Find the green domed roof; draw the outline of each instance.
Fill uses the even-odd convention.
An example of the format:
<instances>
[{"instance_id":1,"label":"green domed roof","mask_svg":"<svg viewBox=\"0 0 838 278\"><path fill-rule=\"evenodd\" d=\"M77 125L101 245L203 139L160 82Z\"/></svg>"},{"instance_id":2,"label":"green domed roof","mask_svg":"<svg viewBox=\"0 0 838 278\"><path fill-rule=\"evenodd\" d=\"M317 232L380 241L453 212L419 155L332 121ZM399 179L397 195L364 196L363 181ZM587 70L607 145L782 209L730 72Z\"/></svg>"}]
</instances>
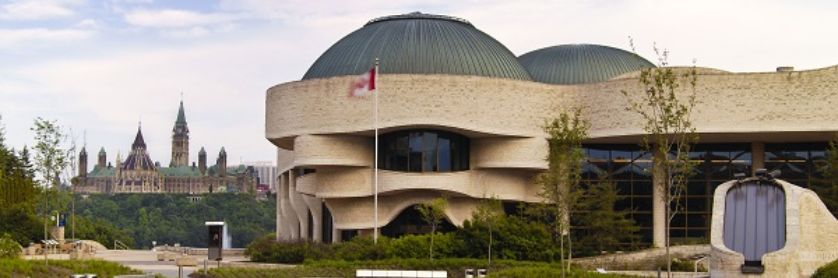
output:
<instances>
[{"instance_id":1,"label":"green domed roof","mask_svg":"<svg viewBox=\"0 0 838 278\"><path fill-rule=\"evenodd\" d=\"M447 16L417 13L389 16L371 20L361 28L349 34L333 45L315 61L303 77L303 80L336 76L359 74L368 70L373 64L376 57L380 59L380 73L441 74L471 75L530 80L529 74L508 49L490 36L477 29L466 20Z\"/></svg>"},{"instance_id":2,"label":"green domed roof","mask_svg":"<svg viewBox=\"0 0 838 278\"><path fill-rule=\"evenodd\" d=\"M518 58L521 64L526 68L533 80L540 82L555 84L571 84L592 83L605 81L622 74L656 66L637 54L620 49L602 45L582 44L571 44L554 46L540 49L524 54Z\"/></svg>"}]
</instances>

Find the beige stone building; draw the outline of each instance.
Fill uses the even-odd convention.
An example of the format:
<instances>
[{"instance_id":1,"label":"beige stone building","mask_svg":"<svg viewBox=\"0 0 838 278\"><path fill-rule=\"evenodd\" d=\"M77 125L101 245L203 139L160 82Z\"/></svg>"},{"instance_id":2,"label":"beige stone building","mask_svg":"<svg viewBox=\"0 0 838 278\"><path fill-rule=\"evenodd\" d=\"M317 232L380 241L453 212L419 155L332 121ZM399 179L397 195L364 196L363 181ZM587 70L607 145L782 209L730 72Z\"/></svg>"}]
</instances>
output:
<instances>
[{"instance_id":1,"label":"beige stone building","mask_svg":"<svg viewBox=\"0 0 838 278\"><path fill-rule=\"evenodd\" d=\"M638 70L655 66L635 53L600 45L580 44L545 47L517 57L500 43L461 18L414 13L374 19L338 41L314 62L302 80L280 84L266 90L266 138L276 145L279 175L277 202L277 238L332 242L371 232L374 227L374 144L373 97L347 97L348 86L379 57L380 68L377 80L379 144L379 227L385 236L423 231L413 206L432 197L447 196L450 204L446 214L449 225L461 225L471 214L480 199L495 196L511 208L519 202L539 202L534 177L546 168L547 145L541 124L565 111L581 107L584 118L591 123L586 149L585 179L606 173L624 197L617 207L631 210L631 217L638 223L643 244L663 245L664 238L664 204L652 186L658 177L651 173L652 156L640 147L644 124L636 114L626 111L627 99L641 93ZM692 120L701 138L690 157L699 165L682 201L685 211L677 215L669 232L675 242L709 242L713 190L738 172L749 173L758 168L781 169L786 181L808 187L818 176L814 163L823 158L827 143L838 129L838 66L804 71L782 68L772 72L736 73L699 67L695 91L697 101Z\"/></svg>"},{"instance_id":2,"label":"beige stone building","mask_svg":"<svg viewBox=\"0 0 838 278\"><path fill-rule=\"evenodd\" d=\"M252 167L227 167L227 155L225 149L221 147L215 165L208 167L206 150L202 147L198 155L198 164L188 165L189 153L189 131L182 102L181 102L175 124L173 128L171 160L169 167L162 167L159 162L153 162L147 151L147 147L140 127L137 132L129 154L124 160L117 154L115 165L107 162L107 155L104 148L100 149L96 165L88 172L88 158L86 149L82 148L79 154L79 174L74 180L74 191L82 193L176 193L195 194L219 192L254 192L257 178Z\"/></svg>"}]
</instances>

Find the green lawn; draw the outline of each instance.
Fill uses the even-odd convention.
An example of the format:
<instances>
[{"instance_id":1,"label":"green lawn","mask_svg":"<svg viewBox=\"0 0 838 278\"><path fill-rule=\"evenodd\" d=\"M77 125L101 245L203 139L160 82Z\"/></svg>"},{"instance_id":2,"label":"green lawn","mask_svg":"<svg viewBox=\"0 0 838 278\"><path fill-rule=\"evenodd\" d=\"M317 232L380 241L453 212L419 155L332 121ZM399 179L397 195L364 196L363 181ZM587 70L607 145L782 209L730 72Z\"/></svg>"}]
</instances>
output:
<instances>
[{"instance_id":1,"label":"green lawn","mask_svg":"<svg viewBox=\"0 0 838 278\"><path fill-rule=\"evenodd\" d=\"M261 278L310 277L354 277L355 269L392 269L415 270L444 270L448 272L449 277L463 277L465 268L486 268L486 260L472 259L439 259L431 261L426 259L387 259L389 260L365 261L336 261L326 260L309 262L295 267L272 269L238 268L229 268L211 269L207 275L196 273L191 276L197 278L231 278L248 277ZM489 270L490 277L556 277L562 275L558 265L542 262L499 260L493 263ZM605 275L576 269L568 273L567 277L626 277L617 275Z\"/></svg>"},{"instance_id":2,"label":"green lawn","mask_svg":"<svg viewBox=\"0 0 838 278\"><path fill-rule=\"evenodd\" d=\"M68 277L72 274L87 274L92 273L103 278L112 277L116 275L131 274L142 274L142 272L124 266L117 263L98 260L49 260L49 266L45 265L43 260L5 259L0 259L0 277L47 277L64 278Z\"/></svg>"}]
</instances>

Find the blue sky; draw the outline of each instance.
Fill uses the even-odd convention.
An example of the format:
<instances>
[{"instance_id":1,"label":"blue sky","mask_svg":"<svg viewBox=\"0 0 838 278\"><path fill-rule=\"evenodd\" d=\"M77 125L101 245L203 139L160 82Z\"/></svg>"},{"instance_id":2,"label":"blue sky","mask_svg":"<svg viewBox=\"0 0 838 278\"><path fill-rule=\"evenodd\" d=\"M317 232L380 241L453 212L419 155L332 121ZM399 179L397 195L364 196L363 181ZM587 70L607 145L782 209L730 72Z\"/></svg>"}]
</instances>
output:
<instances>
[{"instance_id":1,"label":"blue sky","mask_svg":"<svg viewBox=\"0 0 838 278\"><path fill-rule=\"evenodd\" d=\"M803 70L838 64L837 3L829 1L509 1L505 0L473 1L387 1L245 0L239 1L79 0L42 0L34 1L0 1L0 113L9 145L19 147L32 144L31 124L36 116L53 119L72 131L80 145L84 136L91 153L104 146L111 162L118 151L126 155L140 119L152 159L169 164L171 131L182 91L191 133L191 160L195 161L199 147L206 147L212 162L221 146L225 146L231 164L256 160L274 160L275 150L264 138L264 98L267 87L299 79L311 64L330 45L374 17L418 11L463 17L507 46L517 55L542 47L568 43L595 43L629 49L629 36L633 37L638 53L654 62L653 43L671 50L671 64L704 66L733 71L773 71L777 66L790 65Z\"/></svg>"}]
</instances>

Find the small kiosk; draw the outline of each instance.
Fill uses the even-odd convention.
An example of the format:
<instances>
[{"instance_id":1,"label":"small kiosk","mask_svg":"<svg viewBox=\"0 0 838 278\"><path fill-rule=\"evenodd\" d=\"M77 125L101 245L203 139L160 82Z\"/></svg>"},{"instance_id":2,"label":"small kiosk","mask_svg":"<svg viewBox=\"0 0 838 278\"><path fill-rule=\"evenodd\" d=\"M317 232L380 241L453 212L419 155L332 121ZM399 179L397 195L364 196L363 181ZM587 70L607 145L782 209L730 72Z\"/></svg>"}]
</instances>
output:
<instances>
[{"instance_id":1,"label":"small kiosk","mask_svg":"<svg viewBox=\"0 0 838 278\"><path fill-rule=\"evenodd\" d=\"M210 221L205 223L208 229L208 260L221 261L222 259L222 251L224 246L230 244L224 241L227 236L227 228L225 222L221 221Z\"/></svg>"}]
</instances>

